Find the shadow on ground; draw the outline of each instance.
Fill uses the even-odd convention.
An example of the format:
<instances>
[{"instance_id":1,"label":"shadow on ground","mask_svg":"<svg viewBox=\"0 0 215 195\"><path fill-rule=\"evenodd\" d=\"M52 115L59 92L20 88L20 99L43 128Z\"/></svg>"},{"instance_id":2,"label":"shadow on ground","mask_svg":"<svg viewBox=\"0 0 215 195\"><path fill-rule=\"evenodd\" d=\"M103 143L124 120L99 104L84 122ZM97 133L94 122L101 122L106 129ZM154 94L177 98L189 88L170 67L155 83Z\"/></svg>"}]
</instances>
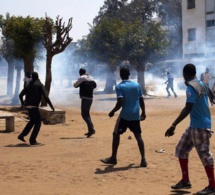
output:
<instances>
[{"instance_id":1,"label":"shadow on ground","mask_svg":"<svg viewBox=\"0 0 215 195\"><path fill-rule=\"evenodd\" d=\"M106 166L103 170L99 168L96 169L95 174L105 174L113 172L124 171L126 171L132 168L142 168L144 167L136 166L132 166L136 164L129 164L128 166L124 167L114 167L114 165L106 165L108 166L104 165L105 166Z\"/></svg>"}]
</instances>

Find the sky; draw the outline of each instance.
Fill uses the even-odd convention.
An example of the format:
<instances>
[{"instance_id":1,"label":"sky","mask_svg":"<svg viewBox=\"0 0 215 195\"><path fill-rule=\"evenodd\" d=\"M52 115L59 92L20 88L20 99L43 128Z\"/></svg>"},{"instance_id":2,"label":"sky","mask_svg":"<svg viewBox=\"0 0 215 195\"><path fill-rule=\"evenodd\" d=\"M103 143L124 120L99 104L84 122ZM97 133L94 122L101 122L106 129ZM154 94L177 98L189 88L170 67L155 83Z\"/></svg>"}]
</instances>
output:
<instances>
[{"instance_id":1,"label":"sky","mask_svg":"<svg viewBox=\"0 0 215 195\"><path fill-rule=\"evenodd\" d=\"M69 18L73 18L73 27L69 35L73 38L73 41L76 41L89 33L89 27L88 23L92 24L93 19L97 16L100 9L104 4L104 0L33 0L0 0L0 14L5 17L7 12L12 16L21 16L25 17L29 15L29 16L34 17L45 17L46 14L54 20L55 20L58 15L62 18L66 25L69 19Z\"/></svg>"}]
</instances>

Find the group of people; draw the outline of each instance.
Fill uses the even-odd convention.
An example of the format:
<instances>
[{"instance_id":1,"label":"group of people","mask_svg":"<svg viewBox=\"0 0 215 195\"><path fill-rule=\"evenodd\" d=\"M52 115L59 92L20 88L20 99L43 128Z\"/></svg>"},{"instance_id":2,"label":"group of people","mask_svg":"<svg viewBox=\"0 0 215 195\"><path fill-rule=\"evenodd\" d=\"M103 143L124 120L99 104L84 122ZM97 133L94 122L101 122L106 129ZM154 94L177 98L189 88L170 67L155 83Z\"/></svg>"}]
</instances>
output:
<instances>
[{"instance_id":1,"label":"group of people","mask_svg":"<svg viewBox=\"0 0 215 195\"><path fill-rule=\"evenodd\" d=\"M195 148L201 160L208 178L209 184L207 187L197 193L198 195L215 194L214 161L211 153L210 152L210 138L212 134L211 125L211 117L208 100L208 92L207 87L203 82L196 79L196 67L192 64L186 64L183 69L183 76L187 87L186 92L186 104L179 115L168 129L166 130L165 135L167 137L173 136L177 125L189 115L190 115L190 122L189 126L185 131L180 140L176 148L175 155L178 157L182 174L182 179L175 185L171 186L172 189L187 189L191 188L191 184L188 169L188 159L190 151ZM128 129L133 132L137 142L141 157L140 166L143 167L147 167L147 162L145 156L144 142L141 135L141 128L140 121L146 120L145 105L143 95L139 84L129 79L130 72L128 67L122 67L120 70L120 76L122 80L116 87L117 102L114 107L109 113L109 117L113 117L116 112L121 109L119 116L117 120L113 131L112 146L112 152L110 157L101 159L101 162L106 164L117 165L117 153L120 141L120 137ZM54 112L54 107L45 92L44 87L38 79L38 74L32 72L32 79L20 94L20 98L22 105L24 105L23 96L26 95L26 107L29 112L30 119L23 131L18 137L21 141L25 141L24 137L29 133L30 129L34 126L32 134L30 138L30 143L33 144L37 143L36 139L41 123L38 107L42 94ZM90 116L90 110L93 100L93 91L96 87L96 83L91 76L87 74L85 69L81 68L79 71L80 76L74 84L74 87L80 88L81 108L81 114L88 127L88 131L85 135L89 137L96 133ZM178 96L174 94L176 98ZM139 112L141 108L141 113Z\"/></svg>"}]
</instances>

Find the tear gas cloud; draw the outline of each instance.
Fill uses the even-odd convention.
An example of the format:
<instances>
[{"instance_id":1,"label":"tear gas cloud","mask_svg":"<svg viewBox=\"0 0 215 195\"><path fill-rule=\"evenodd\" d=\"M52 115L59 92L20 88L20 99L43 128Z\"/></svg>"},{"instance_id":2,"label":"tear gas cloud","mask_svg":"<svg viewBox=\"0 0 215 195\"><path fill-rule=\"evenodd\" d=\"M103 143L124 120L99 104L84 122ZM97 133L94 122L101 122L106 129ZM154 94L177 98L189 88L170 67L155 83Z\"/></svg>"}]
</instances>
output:
<instances>
[{"instance_id":1,"label":"tear gas cloud","mask_svg":"<svg viewBox=\"0 0 215 195\"><path fill-rule=\"evenodd\" d=\"M104 90L105 85L106 75L106 70L105 66L99 66L92 71L89 67L84 64L76 64L73 60L73 56L75 54L67 56L67 53L63 53L56 56L54 56L52 64L52 82L50 94L50 97L53 103L58 105L65 106L80 107L79 93L79 89L74 88L73 85L74 81L79 77L79 68L85 66L87 71L92 73L91 74L97 82L97 87L95 92L100 94L100 98L104 100L107 99L107 94L98 93ZM185 62L181 61L177 65L173 66L168 66L168 63L161 66L150 69L145 72L145 81L146 87L148 94L153 95L159 97L166 97L167 95L165 82L167 78L163 71L164 68L172 74L174 78L174 89L178 96L185 96L185 88L184 81L182 75L182 70ZM206 67L209 67L211 74L215 75L212 66L214 64L208 64L207 59L194 59L186 63L191 62L196 65L197 69L197 77L199 80L201 72L204 72ZM45 84L45 60L39 63L38 66L39 68L35 70L39 73L40 81ZM0 90L1 95L6 95L6 83L7 69L1 69L1 83L5 85ZM121 82L119 75L119 71L116 71L117 83ZM20 87L22 90L24 74L22 72ZM14 75L14 89L15 91L16 72L15 70ZM133 71L135 76L130 79L137 81L136 73ZM116 96L115 94L111 95L111 100L115 100ZM101 107L97 109L96 105L93 105L93 109L97 110L101 110ZM107 101L102 101L102 105L110 103ZM211 80L210 86L212 86L215 80Z\"/></svg>"},{"instance_id":2,"label":"tear gas cloud","mask_svg":"<svg viewBox=\"0 0 215 195\"><path fill-rule=\"evenodd\" d=\"M67 48L64 52L57 55L53 57L52 66L52 82L51 86L50 97L53 102L63 106L71 106L80 107L80 102L78 93L80 89L76 89L73 87L73 83L79 76L79 68L86 67L87 72L94 77L97 83L96 93L104 90L105 84L107 69L105 65L101 63L95 62L92 58L92 62L88 63L92 65L81 64L80 62L77 62L77 57L74 52L68 51ZM209 68L212 76L215 76L215 70L214 66L215 60L211 60L211 57L201 57L203 58L189 56L189 60L182 59L172 60L168 60L164 62L157 62L158 65L153 66L153 68L147 69L145 72L145 80L146 88L149 94L159 97L167 97L166 86L167 85L163 83L167 80L167 76L164 74L165 70L174 76L174 89L178 96L185 96L185 87L184 80L182 74L182 70L184 65L188 63L192 63L196 65L197 71L197 78L200 79L200 74L205 71L206 67ZM38 63L39 69L34 70L38 72L42 83L45 83L45 75L46 71L45 64L45 60ZM7 76L7 69L1 69L0 72L1 83L4 83L4 84L0 91L1 95L5 95L6 91L6 83L1 80ZM184 47L191 55L193 50L195 53L199 53L198 49L195 44ZM121 82L119 75L119 71L116 71L117 83ZM105 100L108 95L100 93L101 99ZM131 79L137 82L137 75L135 71L133 71L135 76ZM178 34L174 31L175 34L169 37L175 37L180 36L180 33ZM22 81L24 77L23 73L20 85L21 90L23 85ZM210 82L211 89L214 83L214 79L213 78ZM172 59L177 58L171 55L168 59ZM108 101L103 101L102 104L108 104ZM116 98L116 94L113 94L112 99ZM212 32L210 31L210 37L215 37L211 35ZM14 90L15 88L15 79L14 80ZM14 76L16 78L16 70ZM44 60L45 58L45 52L44 54ZM2 65L2 59L0 62Z\"/></svg>"}]
</instances>

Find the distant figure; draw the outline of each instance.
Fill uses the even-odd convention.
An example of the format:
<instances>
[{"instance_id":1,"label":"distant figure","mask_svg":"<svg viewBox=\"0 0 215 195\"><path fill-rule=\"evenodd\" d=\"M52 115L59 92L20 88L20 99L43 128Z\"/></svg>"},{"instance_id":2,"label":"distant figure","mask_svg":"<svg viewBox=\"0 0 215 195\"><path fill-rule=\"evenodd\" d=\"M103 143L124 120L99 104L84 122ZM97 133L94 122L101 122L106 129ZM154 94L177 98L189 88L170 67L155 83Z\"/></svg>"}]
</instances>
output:
<instances>
[{"instance_id":1,"label":"distant figure","mask_svg":"<svg viewBox=\"0 0 215 195\"><path fill-rule=\"evenodd\" d=\"M210 75L210 71L209 68L206 68L205 72L202 73L200 77L200 79L208 88L209 86L209 80L213 78L215 78Z\"/></svg>"},{"instance_id":2,"label":"distant figure","mask_svg":"<svg viewBox=\"0 0 215 195\"><path fill-rule=\"evenodd\" d=\"M29 83L21 92L19 96L22 106L26 106L25 107L28 111L29 116L30 120L26 125L22 132L19 134L18 139L24 142L26 142L24 138L24 137L28 135L32 128L33 126L33 130L30 137L29 141L31 145L35 145L39 144L36 140L37 137L40 130L41 124L41 117L39 109L39 105L43 96L54 112L54 108L48 96L47 95L43 84L40 82L39 77L37 72L33 72L32 75L32 79ZM26 96L25 103L23 100L23 96Z\"/></svg>"},{"instance_id":3,"label":"distant figure","mask_svg":"<svg viewBox=\"0 0 215 195\"><path fill-rule=\"evenodd\" d=\"M167 84L166 90L168 94L167 98L168 97L172 96L171 95L169 91L169 87L171 89L176 99L177 95L174 90L173 83L174 85L174 79L172 75L168 72L167 73L167 81L164 83Z\"/></svg>"},{"instance_id":4,"label":"distant figure","mask_svg":"<svg viewBox=\"0 0 215 195\"><path fill-rule=\"evenodd\" d=\"M213 133L211 129L211 117L208 100L208 91L204 86L204 84L196 79L196 67L192 64L186 64L183 69L183 76L187 87L186 92L186 105L182 110L179 115L172 124L166 131L165 136L169 137L174 135L175 130L177 125L189 115L190 115L190 122L188 127L183 134L176 148L175 152L175 156L178 157L182 175L182 179L176 184L170 187L175 190L188 189L192 187L190 181L189 177L188 164L189 154L192 149L195 148L202 163L204 167L209 183L207 187L200 191L195 194L199 194L197 195L215 194L214 166L214 160L212 155L210 152L210 138Z\"/></svg>"},{"instance_id":5,"label":"distant figure","mask_svg":"<svg viewBox=\"0 0 215 195\"><path fill-rule=\"evenodd\" d=\"M147 163L145 157L145 152L144 143L141 135L141 131L140 120L145 120L146 117L145 112L145 106L143 97L141 89L139 84L130 80L129 81L130 70L126 67L122 67L120 70L120 76L123 81L116 86L117 101L115 106L109 114L109 117L113 117L115 112L122 108L122 109L116 123L113 134L112 147L112 156L101 160L104 164L113 164L113 165L117 164L117 154L118 148L120 141L120 135L126 132L128 127L133 133L137 141L139 149L141 156L141 160L140 167L147 167ZM140 107L142 112L140 116Z\"/></svg>"},{"instance_id":6,"label":"distant figure","mask_svg":"<svg viewBox=\"0 0 215 195\"><path fill-rule=\"evenodd\" d=\"M84 134L88 137L86 138L88 138L92 136L95 132L94 126L91 119L90 114L90 110L93 100L93 91L97 86L96 82L94 80L90 75L86 74L86 70L83 68L82 67L79 71L80 76L74 84L74 87L77 88L79 87L79 93L81 101L81 113L82 117L86 123L88 127L88 132Z\"/></svg>"}]
</instances>

